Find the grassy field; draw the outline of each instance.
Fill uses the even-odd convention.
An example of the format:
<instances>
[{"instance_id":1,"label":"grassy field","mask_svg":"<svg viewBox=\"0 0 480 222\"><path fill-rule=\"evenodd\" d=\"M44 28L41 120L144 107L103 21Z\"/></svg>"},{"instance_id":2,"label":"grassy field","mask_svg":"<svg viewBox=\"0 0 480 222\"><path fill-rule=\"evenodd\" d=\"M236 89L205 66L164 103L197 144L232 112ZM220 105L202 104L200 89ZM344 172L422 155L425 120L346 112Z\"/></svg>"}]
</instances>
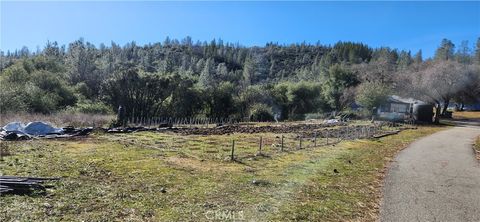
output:
<instances>
[{"instance_id":1,"label":"grassy field","mask_svg":"<svg viewBox=\"0 0 480 222\"><path fill-rule=\"evenodd\" d=\"M480 119L480 111L462 111L460 112L454 112L453 114L453 118L456 119Z\"/></svg>"},{"instance_id":2,"label":"grassy field","mask_svg":"<svg viewBox=\"0 0 480 222\"><path fill-rule=\"evenodd\" d=\"M264 155L251 155L258 150L258 138L262 136L268 144L274 144L278 137L270 134L239 134L216 136L182 136L174 134L147 132L128 134L97 134L85 139L71 140L33 140L25 142L6 142L2 144L4 154L0 161L1 174L50 177L62 177L46 194L1 196L0 221L57 221L61 220L90 221L265 221L303 220L316 221L374 221L378 213L379 194L384 167L398 151L417 138L442 130L444 127L421 127L416 130L407 130L395 135L375 140L365 140L347 141L334 145L298 150L290 143L287 152L278 152L278 147L269 145L263 148ZM236 153L238 161L229 161L231 139L238 140Z\"/></svg>"}]
</instances>

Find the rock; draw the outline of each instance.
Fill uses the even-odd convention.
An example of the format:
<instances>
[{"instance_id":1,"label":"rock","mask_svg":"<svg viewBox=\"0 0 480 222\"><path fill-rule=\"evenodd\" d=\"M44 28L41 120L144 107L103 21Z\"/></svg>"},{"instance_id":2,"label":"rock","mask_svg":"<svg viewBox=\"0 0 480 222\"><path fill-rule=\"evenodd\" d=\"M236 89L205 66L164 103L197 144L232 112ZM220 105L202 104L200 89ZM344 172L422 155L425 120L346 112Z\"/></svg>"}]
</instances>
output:
<instances>
[{"instance_id":1,"label":"rock","mask_svg":"<svg viewBox=\"0 0 480 222\"><path fill-rule=\"evenodd\" d=\"M166 193L166 189L163 187L161 187L160 190L161 193Z\"/></svg>"},{"instance_id":2,"label":"rock","mask_svg":"<svg viewBox=\"0 0 480 222\"><path fill-rule=\"evenodd\" d=\"M253 181L252 179L252 184L258 186L265 186L270 184L271 183L265 180L260 180L254 179Z\"/></svg>"},{"instance_id":3,"label":"rock","mask_svg":"<svg viewBox=\"0 0 480 222\"><path fill-rule=\"evenodd\" d=\"M249 172L250 173L255 172L255 169L251 167L247 167L249 166L245 167L244 171L245 169L245 172ZM252 182L253 184L253 181Z\"/></svg>"}]
</instances>

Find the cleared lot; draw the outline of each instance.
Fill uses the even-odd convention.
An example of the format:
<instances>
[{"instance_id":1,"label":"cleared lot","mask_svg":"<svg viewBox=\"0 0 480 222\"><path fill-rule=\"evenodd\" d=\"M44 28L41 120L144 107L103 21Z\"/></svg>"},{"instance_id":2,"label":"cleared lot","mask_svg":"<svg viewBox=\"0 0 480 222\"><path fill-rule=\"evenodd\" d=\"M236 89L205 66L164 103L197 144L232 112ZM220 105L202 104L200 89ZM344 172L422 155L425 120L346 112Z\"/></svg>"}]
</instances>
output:
<instances>
[{"instance_id":1,"label":"cleared lot","mask_svg":"<svg viewBox=\"0 0 480 222\"><path fill-rule=\"evenodd\" d=\"M78 220L95 221L102 220L165 221L172 220L195 221L220 220L261 220L272 219L333 220L340 221L351 220L374 221L378 214L378 192L384 166L396 152L415 139L444 129L444 127L421 127L416 130L406 130L396 135L374 140L363 139L314 148L294 149L278 152L278 146L265 146L263 151L269 155L250 155L258 151L258 139L260 135L266 141L278 140L278 136L270 133L218 135L213 136L183 135L171 133L143 132L128 134L97 134L85 139L73 140L35 140L23 142L4 142L0 166L3 175L15 175L53 177L63 177L46 194L20 195L6 195L1 197L0 219L4 221L15 220ZM235 154L239 157L237 161L229 161L229 145L232 138L241 141ZM168 143L181 140L187 141L183 143Z\"/></svg>"}]
</instances>

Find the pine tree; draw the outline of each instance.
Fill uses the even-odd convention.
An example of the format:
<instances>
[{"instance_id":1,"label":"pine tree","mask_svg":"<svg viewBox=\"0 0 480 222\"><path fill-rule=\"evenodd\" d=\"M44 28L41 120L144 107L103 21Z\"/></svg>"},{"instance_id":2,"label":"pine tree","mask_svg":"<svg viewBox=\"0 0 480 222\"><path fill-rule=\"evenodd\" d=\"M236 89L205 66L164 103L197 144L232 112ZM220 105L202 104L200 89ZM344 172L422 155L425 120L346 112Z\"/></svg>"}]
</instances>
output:
<instances>
[{"instance_id":1,"label":"pine tree","mask_svg":"<svg viewBox=\"0 0 480 222\"><path fill-rule=\"evenodd\" d=\"M454 50L455 46L451 41L447 39L443 39L440 46L439 47L436 51L435 55L435 59L438 60L452 60L454 57Z\"/></svg>"},{"instance_id":2,"label":"pine tree","mask_svg":"<svg viewBox=\"0 0 480 222\"><path fill-rule=\"evenodd\" d=\"M475 55L475 59L476 63L480 64L480 38L478 38L476 44Z\"/></svg>"},{"instance_id":3,"label":"pine tree","mask_svg":"<svg viewBox=\"0 0 480 222\"><path fill-rule=\"evenodd\" d=\"M397 65L399 69L406 69L413 61L411 57L411 55L410 51L406 52L407 51L401 51L398 60Z\"/></svg>"},{"instance_id":4,"label":"pine tree","mask_svg":"<svg viewBox=\"0 0 480 222\"><path fill-rule=\"evenodd\" d=\"M213 68L214 64L212 59L208 58L206 62L204 67L199 77L198 84L202 87L206 88L210 88L215 86L215 73L213 72Z\"/></svg>"},{"instance_id":5,"label":"pine tree","mask_svg":"<svg viewBox=\"0 0 480 222\"><path fill-rule=\"evenodd\" d=\"M462 41L460 46L459 47L457 52L455 55L456 59L459 63L468 64L471 62L471 54L470 49L468 45L468 41Z\"/></svg>"},{"instance_id":6,"label":"pine tree","mask_svg":"<svg viewBox=\"0 0 480 222\"><path fill-rule=\"evenodd\" d=\"M419 64L423 62L422 51L423 50L419 50L414 56L414 62L418 64Z\"/></svg>"},{"instance_id":7,"label":"pine tree","mask_svg":"<svg viewBox=\"0 0 480 222\"><path fill-rule=\"evenodd\" d=\"M245 60L243 68L243 72L242 74L244 83L244 87L246 87L252 84L253 78L253 76L255 72L255 68L253 60L254 59L250 56L252 55L248 55Z\"/></svg>"}]
</instances>

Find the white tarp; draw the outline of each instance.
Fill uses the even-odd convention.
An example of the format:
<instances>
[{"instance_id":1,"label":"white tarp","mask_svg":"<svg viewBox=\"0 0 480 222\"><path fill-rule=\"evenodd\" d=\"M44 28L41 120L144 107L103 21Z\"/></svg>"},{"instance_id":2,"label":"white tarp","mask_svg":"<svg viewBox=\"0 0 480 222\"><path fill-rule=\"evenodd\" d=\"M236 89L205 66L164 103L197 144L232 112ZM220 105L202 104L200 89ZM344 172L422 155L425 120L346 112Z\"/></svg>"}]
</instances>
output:
<instances>
[{"instance_id":1,"label":"white tarp","mask_svg":"<svg viewBox=\"0 0 480 222\"><path fill-rule=\"evenodd\" d=\"M331 119L327 120L322 121L327 124L333 124L338 123L340 122L336 119Z\"/></svg>"},{"instance_id":2,"label":"white tarp","mask_svg":"<svg viewBox=\"0 0 480 222\"><path fill-rule=\"evenodd\" d=\"M2 128L5 131L18 131L23 132L23 131L25 127L23 123L17 122L13 122L9 123Z\"/></svg>"},{"instance_id":3,"label":"white tarp","mask_svg":"<svg viewBox=\"0 0 480 222\"><path fill-rule=\"evenodd\" d=\"M6 131L19 132L30 135L39 136L51 134L62 134L64 130L60 128L56 128L47 123L41 122L31 122L26 125L21 124L23 123L17 122L13 122L4 126L2 129Z\"/></svg>"}]
</instances>

